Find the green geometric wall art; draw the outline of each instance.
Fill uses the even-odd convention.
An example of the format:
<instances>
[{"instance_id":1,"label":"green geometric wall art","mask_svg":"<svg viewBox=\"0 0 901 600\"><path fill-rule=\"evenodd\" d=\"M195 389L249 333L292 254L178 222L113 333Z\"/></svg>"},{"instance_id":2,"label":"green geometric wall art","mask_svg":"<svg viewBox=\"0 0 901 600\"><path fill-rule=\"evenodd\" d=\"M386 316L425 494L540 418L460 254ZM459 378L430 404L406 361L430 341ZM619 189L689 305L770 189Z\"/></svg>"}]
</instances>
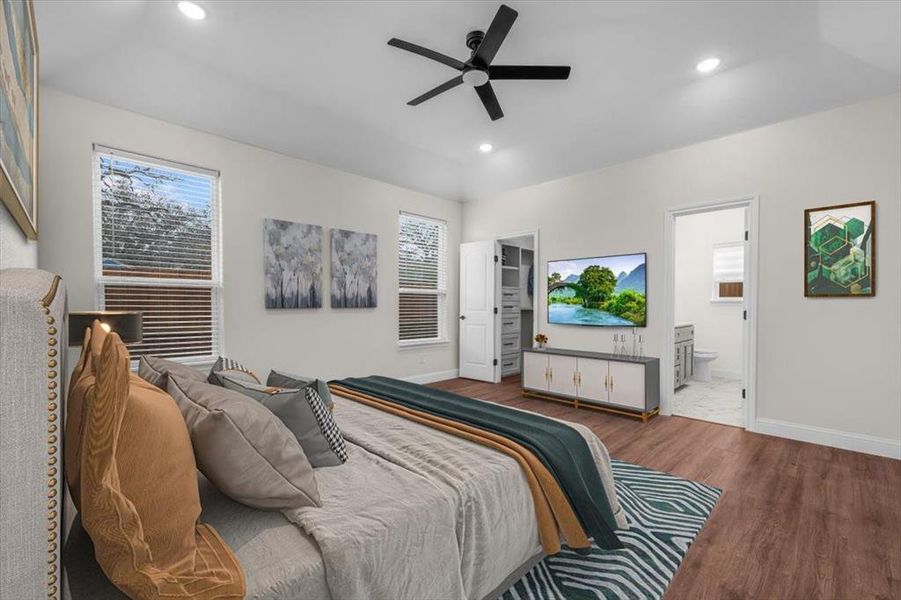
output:
<instances>
[{"instance_id":1,"label":"green geometric wall art","mask_svg":"<svg viewBox=\"0 0 901 600\"><path fill-rule=\"evenodd\" d=\"M804 289L806 297L866 297L875 295L875 201L830 206L805 210L805 278Z\"/></svg>"}]
</instances>

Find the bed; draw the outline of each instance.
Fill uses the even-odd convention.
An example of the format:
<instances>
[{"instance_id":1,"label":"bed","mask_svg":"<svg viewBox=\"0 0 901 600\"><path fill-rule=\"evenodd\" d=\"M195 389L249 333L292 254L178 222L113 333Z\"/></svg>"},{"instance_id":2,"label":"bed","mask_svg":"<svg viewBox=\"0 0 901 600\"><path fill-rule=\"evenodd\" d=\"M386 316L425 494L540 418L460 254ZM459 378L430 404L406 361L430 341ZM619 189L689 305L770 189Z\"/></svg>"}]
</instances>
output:
<instances>
[{"instance_id":1,"label":"bed","mask_svg":"<svg viewBox=\"0 0 901 600\"><path fill-rule=\"evenodd\" d=\"M228 499L198 473L203 511L201 520L212 525L233 550L245 573L248 599L287 598L349 600L356 598L495 598L545 555L536 525L535 506L521 467L514 459L491 448L363 404L339 392L334 394L334 413L347 441L348 459L344 465L315 470L323 506L277 512L252 509ZM106 578L94 560L91 542L75 516L64 542L62 562L63 588L40 596L86 599L125 598ZM569 424L586 440L619 526L626 527L625 518L616 499L607 451L594 434L584 426ZM46 448L26 460L35 464L15 466L45 470ZM32 277L29 286L38 289L51 275ZM21 280L3 276L3 286L23 284Z\"/></svg>"},{"instance_id":2,"label":"bed","mask_svg":"<svg viewBox=\"0 0 901 600\"><path fill-rule=\"evenodd\" d=\"M251 599L290 598L316 599L383 598L372 586L407 589L409 598L495 598L544 556L534 523L534 508L520 468L514 460L491 449L360 404L334 394L335 411L348 445L348 462L342 466L316 469L323 506L330 509L303 508L288 515L251 509L227 499L201 476L202 520L213 525L234 550L247 576L247 597ZM64 559L72 598L123 598L93 562L89 541L76 525L66 545ZM334 572L327 572L319 544L341 544L354 542L356 551L347 552L343 563L336 561ZM600 468L609 473L609 459L603 446L586 427L573 424L587 439ZM408 540L424 535L433 549L411 561L405 549ZM446 530L446 523L434 517L441 511L453 515L454 530ZM358 540L369 535L377 541L368 548ZM446 560L460 563L459 572L446 568ZM396 574L402 581L385 581L387 574Z\"/></svg>"}]
</instances>

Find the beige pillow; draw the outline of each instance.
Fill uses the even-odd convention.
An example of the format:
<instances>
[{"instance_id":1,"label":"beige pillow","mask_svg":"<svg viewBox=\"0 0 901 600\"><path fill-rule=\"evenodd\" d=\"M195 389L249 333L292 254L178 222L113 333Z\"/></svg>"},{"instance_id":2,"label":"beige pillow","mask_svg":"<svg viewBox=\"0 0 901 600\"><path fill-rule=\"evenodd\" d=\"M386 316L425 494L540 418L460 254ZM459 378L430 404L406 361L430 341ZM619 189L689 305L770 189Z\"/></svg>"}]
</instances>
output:
<instances>
[{"instance_id":1,"label":"beige pillow","mask_svg":"<svg viewBox=\"0 0 901 600\"><path fill-rule=\"evenodd\" d=\"M248 506L264 509L281 509L320 505L319 493L312 467L296 438L278 418L264 406L241 393L207 383L184 378L170 372L167 389L178 405L189 430L198 466L202 473L226 495Z\"/></svg>"},{"instance_id":2,"label":"beige pillow","mask_svg":"<svg viewBox=\"0 0 901 600\"><path fill-rule=\"evenodd\" d=\"M192 367L170 360L155 356L140 356L138 367L138 374L142 379L163 390L167 389L167 377L169 373L188 379L200 381L206 381L206 374Z\"/></svg>"},{"instance_id":3,"label":"beige pillow","mask_svg":"<svg viewBox=\"0 0 901 600\"><path fill-rule=\"evenodd\" d=\"M129 353L116 333L102 334L96 324L90 341L85 344L85 350L95 349L90 372L85 368L79 379L82 393L81 439L66 439L67 443L81 443L79 478L81 520L94 545L94 555L107 577L131 598L186 600L236 599L245 597L245 577L234 554L212 527L197 522L201 511L194 457L187 428L171 396L130 373Z\"/></svg>"}]
</instances>

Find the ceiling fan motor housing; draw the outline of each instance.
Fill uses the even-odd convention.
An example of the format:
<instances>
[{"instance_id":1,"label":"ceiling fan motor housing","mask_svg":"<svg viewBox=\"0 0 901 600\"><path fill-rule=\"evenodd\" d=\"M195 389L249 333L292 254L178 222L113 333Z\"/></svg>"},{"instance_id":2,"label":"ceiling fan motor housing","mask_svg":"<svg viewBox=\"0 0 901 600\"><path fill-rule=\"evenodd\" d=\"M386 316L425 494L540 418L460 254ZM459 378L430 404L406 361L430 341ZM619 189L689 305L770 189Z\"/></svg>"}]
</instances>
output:
<instances>
[{"instance_id":1,"label":"ceiling fan motor housing","mask_svg":"<svg viewBox=\"0 0 901 600\"><path fill-rule=\"evenodd\" d=\"M466 45L471 51L475 52L483 40L485 35L483 31L479 30L475 30L468 33L466 37Z\"/></svg>"}]
</instances>

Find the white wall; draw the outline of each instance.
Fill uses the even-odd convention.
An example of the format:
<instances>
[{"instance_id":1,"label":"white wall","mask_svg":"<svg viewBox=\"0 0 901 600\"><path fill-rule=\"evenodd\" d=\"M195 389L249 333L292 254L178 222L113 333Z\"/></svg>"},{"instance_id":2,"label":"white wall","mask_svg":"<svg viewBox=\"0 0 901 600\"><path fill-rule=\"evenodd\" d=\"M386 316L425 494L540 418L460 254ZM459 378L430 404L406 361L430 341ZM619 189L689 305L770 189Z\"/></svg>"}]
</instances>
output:
<instances>
[{"instance_id":1,"label":"white wall","mask_svg":"<svg viewBox=\"0 0 901 600\"><path fill-rule=\"evenodd\" d=\"M88 101L45 88L41 90L41 118L40 173L41 207L40 266L65 277L71 310L94 308L91 157L93 143L219 170L221 174L224 279L225 341L227 354L266 374L272 366L318 377L373 374L405 376L453 372L457 365L456 293L448 294L449 344L402 350L397 346L397 245L398 211L404 210L448 221L449 280L456 283L461 215L460 204L332 169ZM277 218L378 234L378 308L371 309L264 310L262 222L264 218ZM328 290L329 238L325 231L323 254L323 291Z\"/></svg>"},{"instance_id":2,"label":"white wall","mask_svg":"<svg viewBox=\"0 0 901 600\"><path fill-rule=\"evenodd\" d=\"M676 219L675 234L675 323L690 322L695 325L695 348L718 351L718 358L710 364L715 374L741 377L743 368L743 307L742 302L711 302L713 287L712 261L714 244L742 241L745 228L744 207L681 216Z\"/></svg>"},{"instance_id":3,"label":"white wall","mask_svg":"<svg viewBox=\"0 0 901 600\"><path fill-rule=\"evenodd\" d=\"M37 242L28 240L5 206L0 202L0 269L16 267L37 267Z\"/></svg>"},{"instance_id":4,"label":"white wall","mask_svg":"<svg viewBox=\"0 0 901 600\"><path fill-rule=\"evenodd\" d=\"M901 315L899 247L901 209L901 95L892 95L644 158L616 166L516 190L464 205L464 241L485 239L506 231L540 229L539 294L545 293L547 259L648 251L648 354L661 356L663 340L664 218L665 210L758 193L760 250L758 336L758 418L809 426L814 433L848 432L901 451ZM874 298L834 299L805 299L803 295L803 209L857 200L877 201L877 292ZM607 351L611 346L611 330L546 324L545 306L541 306L541 330L549 335L551 346ZM666 386L671 383L671 374L662 374Z\"/></svg>"}]
</instances>

